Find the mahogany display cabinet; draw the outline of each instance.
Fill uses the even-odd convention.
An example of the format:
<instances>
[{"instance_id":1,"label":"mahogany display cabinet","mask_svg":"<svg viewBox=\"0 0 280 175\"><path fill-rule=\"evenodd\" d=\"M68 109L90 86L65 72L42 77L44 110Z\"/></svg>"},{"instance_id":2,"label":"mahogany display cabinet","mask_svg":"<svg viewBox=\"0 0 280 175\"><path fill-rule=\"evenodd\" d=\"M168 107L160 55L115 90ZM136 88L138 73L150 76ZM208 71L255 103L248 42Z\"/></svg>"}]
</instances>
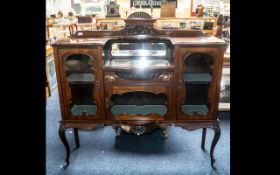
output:
<instances>
[{"instance_id":1,"label":"mahogany display cabinet","mask_svg":"<svg viewBox=\"0 0 280 175\"><path fill-rule=\"evenodd\" d=\"M223 63L223 58L226 47L226 43L222 40L198 30L158 30L154 28L155 19L143 12L135 12L126 19L126 28L116 31L77 31L68 39L60 40L53 44L61 111L61 122L59 130L59 135L66 149L66 165L69 164L70 149L65 134L66 128L73 128L77 148L79 145L78 129L85 129L91 130L101 125L111 125L115 129L117 137L123 131L137 135L141 135L159 128L163 130L163 137L167 138L167 127L171 125L179 126L188 130L202 129L202 139L201 146L204 150L206 128L212 128L215 133L210 150L211 164L214 168L214 149L220 137L220 130L218 118L218 110L220 87Z\"/></svg>"}]
</instances>

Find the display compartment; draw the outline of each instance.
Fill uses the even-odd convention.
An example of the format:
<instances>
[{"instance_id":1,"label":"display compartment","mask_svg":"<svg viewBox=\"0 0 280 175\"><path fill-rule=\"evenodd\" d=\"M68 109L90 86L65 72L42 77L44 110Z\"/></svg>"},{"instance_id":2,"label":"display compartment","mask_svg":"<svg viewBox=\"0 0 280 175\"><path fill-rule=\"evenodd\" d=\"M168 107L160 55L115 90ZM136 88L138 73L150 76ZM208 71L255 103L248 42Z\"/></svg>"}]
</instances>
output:
<instances>
[{"instance_id":1,"label":"display compartment","mask_svg":"<svg viewBox=\"0 0 280 175\"><path fill-rule=\"evenodd\" d=\"M62 65L63 63L63 74L65 75L64 84L66 90L65 94L67 98L67 106L66 110L69 114L68 119L73 120L77 120L86 119L90 120L99 119L100 115L99 103L100 99L97 89L99 89L100 83L98 79L100 73L97 73L97 63L95 55L85 54L81 54L83 50L76 53L68 53L64 55Z\"/></svg>"},{"instance_id":2,"label":"display compartment","mask_svg":"<svg viewBox=\"0 0 280 175\"><path fill-rule=\"evenodd\" d=\"M143 38L144 39L120 39L114 40L114 39L107 41L104 47L104 59L103 57L104 64L104 68L107 69L113 68L114 69L137 69L162 68L170 68L174 67L172 56L172 45L171 41L167 39Z\"/></svg>"},{"instance_id":3,"label":"display compartment","mask_svg":"<svg viewBox=\"0 0 280 175\"><path fill-rule=\"evenodd\" d=\"M105 103L107 115L113 120L124 121L135 121L139 120L150 121L160 121L166 119L170 117L173 110L171 109L172 105L172 98L170 95L172 91L172 87L156 86L107 86L105 92L106 96Z\"/></svg>"},{"instance_id":4,"label":"display compartment","mask_svg":"<svg viewBox=\"0 0 280 175\"><path fill-rule=\"evenodd\" d=\"M145 83L173 83L174 74L173 71L175 66L174 65L172 57L172 49L171 42L166 39L150 39L126 39L112 40L108 41L105 45L105 51L103 59L105 72L104 75L104 83L134 83L138 84Z\"/></svg>"},{"instance_id":5,"label":"display compartment","mask_svg":"<svg viewBox=\"0 0 280 175\"><path fill-rule=\"evenodd\" d=\"M105 92L106 116L113 120L122 121L161 121L171 116L172 110L172 101L171 97L174 77L174 62L172 56L172 44L168 39L148 38L143 37L138 39L132 38L128 38L114 39L107 41L104 47L103 65L104 73Z\"/></svg>"},{"instance_id":6,"label":"display compartment","mask_svg":"<svg viewBox=\"0 0 280 175\"><path fill-rule=\"evenodd\" d=\"M213 66L214 60L210 55L202 53L193 53L186 56L183 63L183 74L182 78L184 83L183 90L184 91L182 95L183 97L182 103L180 109L184 116L184 119L190 118L191 119L204 119L208 118L211 106L209 94L209 90L211 87L211 83L213 79L212 74L213 70Z\"/></svg>"}]
</instances>

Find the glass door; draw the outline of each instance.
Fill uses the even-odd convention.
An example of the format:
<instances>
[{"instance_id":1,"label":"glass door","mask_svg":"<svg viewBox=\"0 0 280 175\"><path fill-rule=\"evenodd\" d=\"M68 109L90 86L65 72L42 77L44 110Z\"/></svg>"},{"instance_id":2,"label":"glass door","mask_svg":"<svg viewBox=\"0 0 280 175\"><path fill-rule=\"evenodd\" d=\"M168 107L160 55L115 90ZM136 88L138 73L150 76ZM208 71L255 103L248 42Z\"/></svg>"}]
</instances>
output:
<instances>
[{"instance_id":1,"label":"glass door","mask_svg":"<svg viewBox=\"0 0 280 175\"><path fill-rule=\"evenodd\" d=\"M209 94L213 77L212 76L213 62L213 58L209 55L202 53L192 53L185 58L183 66L184 66L183 71L183 77L184 85L183 89L184 93L183 99L184 98L183 102L181 106L181 110L185 116L190 118L194 117L199 118L205 117L209 114L211 104L210 101L210 94Z\"/></svg>"},{"instance_id":2,"label":"glass door","mask_svg":"<svg viewBox=\"0 0 280 175\"><path fill-rule=\"evenodd\" d=\"M100 117L98 114L100 109L98 109L100 98L98 90L100 89L100 83L98 80L98 73L97 69L94 64L96 63L95 57L85 54L78 54L84 52L78 52L74 54L69 54L65 57L63 62L64 66L65 78L65 86L64 86L66 94L67 105L69 108L67 109L70 114L70 119L96 119Z\"/></svg>"}]
</instances>

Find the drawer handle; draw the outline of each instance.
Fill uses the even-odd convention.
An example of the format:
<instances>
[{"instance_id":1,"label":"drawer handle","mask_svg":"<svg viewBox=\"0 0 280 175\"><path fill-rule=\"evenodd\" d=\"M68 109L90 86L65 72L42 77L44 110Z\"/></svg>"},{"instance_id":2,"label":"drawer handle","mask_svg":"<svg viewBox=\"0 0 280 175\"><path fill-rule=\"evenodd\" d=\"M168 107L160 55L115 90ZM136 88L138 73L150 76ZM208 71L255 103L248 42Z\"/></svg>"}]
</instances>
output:
<instances>
[{"instance_id":1,"label":"drawer handle","mask_svg":"<svg viewBox=\"0 0 280 175\"><path fill-rule=\"evenodd\" d=\"M113 105L110 101L110 100L107 96L105 99L105 109L110 109Z\"/></svg>"},{"instance_id":2,"label":"drawer handle","mask_svg":"<svg viewBox=\"0 0 280 175\"><path fill-rule=\"evenodd\" d=\"M105 79L110 82L116 81L116 80L118 76L116 75L107 75L106 74Z\"/></svg>"},{"instance_id":3,"label":"drawer handle","mask_svg":"<svg viewBox=\"0 0 280 175\"><path fill-rule=\"evenodd\" d=\"M95 83L96 83L96 86L99 90L100 88L100 83L98 79Z\"/></svg>"},{"instance_id":4,"label":"drawer handle","mask_svg":"<svg viewBox=\"0 0 280 175\"><path fill-rule=\"evenodd\" d=\"M159 77L162 81L167 82L171 80L172 76L171 74L161 74Z\"/></svg>"}]
</instances>

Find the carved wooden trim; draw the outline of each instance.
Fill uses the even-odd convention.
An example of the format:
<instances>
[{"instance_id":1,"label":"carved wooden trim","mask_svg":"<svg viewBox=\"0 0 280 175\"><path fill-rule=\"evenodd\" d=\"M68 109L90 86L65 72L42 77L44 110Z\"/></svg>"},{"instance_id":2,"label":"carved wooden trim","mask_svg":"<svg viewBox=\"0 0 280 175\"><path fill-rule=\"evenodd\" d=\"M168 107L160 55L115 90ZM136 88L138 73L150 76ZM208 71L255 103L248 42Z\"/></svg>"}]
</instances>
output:
<instances>
[{"instance_id":1,"label":"carved wooden trim","mask_svg":"<svg viewBox=\"0 0 280 175\"><path fill-rule=\"evenodd\" d=\"M124 131L128 133L132 133L138 136L143 135L143 134L151 132L158 128L160 128L160 126L154 123L149 123L151 124L143 125L132 125L120 124L119 127Z\"/></svg>"},{"instance_id":2,"label":"carved wooden trim","mask_svg":"<svg viewBox=\"0 0 280 175\"><path fill-rule=\"evenodd\" d=\"M140 24L138 25L131 25L127 26L122 30L120 31L125 35L155 35L157 32L155 28L154 30L153 24Z\"/></svg>"},{"instance_id":3,"label":"carved wooden trim","mask_svg":"<svg viewBox=\"0 0 280 175\"><path fill-rule=\"evenodd\" d=\"M152 18L148 13L144 12L135 12L131 14L128 16L128 19L135 18L147 19L151 19Z\"/></svg>"},{"instance_id":4,"label":"carved wooden trim","mask_svg":"<svg viewBox=\"0 0 280 175\"><path fill-rule=\"evenodd\" d=\"M156 95L161 94L161 93L166 95L167 97L167 92L166 87L162 86L113 86L112 89L112 94L116 94L121 95L125 93L140 91L143 92L148 92L156 94Z\"/></svg>"},{"instance_id":5,"label":"carved wooden trim","mask_svg":"<svg viewBox=\"0 0 280 175\"><path fill-rule=\"evenodd\" d=\"M157 20L152 18L148 13L144 12L134 12L136 13L132 13L126 20L125 19L126 27L120 31L124 35L156 35L157 33L157 29L154 28L154 22Z\"/></svg>"},{"instance_id":6,"label":"carved wooden trim","mask_svg":"<svg viewBox=\"0 0 280 175\"><path fill-rule=\"evenodd\" d=\"M118 76L116 75L106 75L105 78L107 81L112 82L116 81L116 80Z\"/></svg>"},{"instance_id":7,"label":"carved wooden trim","mask_svg":"<svg viewBox=\"0 0 280 175\"><path fill-rule=\"evenodd\" d=\"M172 75L170 74L164 74L164 73L159 76L159 77L162 81L167 82L168 82L172 79Z\"/></svg>"},{"instance_id":8,"label":"carved wooden trim","mask_svg":"<svg viewBox=\"0 0 280 175\"><path fill-rule=\"evenodd\" d=\"M153 121L157 120L158 121L162 121L164 120L163 116L160 115L156 113L150 113L146 115L140 114L131 114L123 113L115 116L116 120L120 120L121 122L121 120L132 121L136 120L137 122L137 120L142 121Z\"/></svg>"}]
</instances>

